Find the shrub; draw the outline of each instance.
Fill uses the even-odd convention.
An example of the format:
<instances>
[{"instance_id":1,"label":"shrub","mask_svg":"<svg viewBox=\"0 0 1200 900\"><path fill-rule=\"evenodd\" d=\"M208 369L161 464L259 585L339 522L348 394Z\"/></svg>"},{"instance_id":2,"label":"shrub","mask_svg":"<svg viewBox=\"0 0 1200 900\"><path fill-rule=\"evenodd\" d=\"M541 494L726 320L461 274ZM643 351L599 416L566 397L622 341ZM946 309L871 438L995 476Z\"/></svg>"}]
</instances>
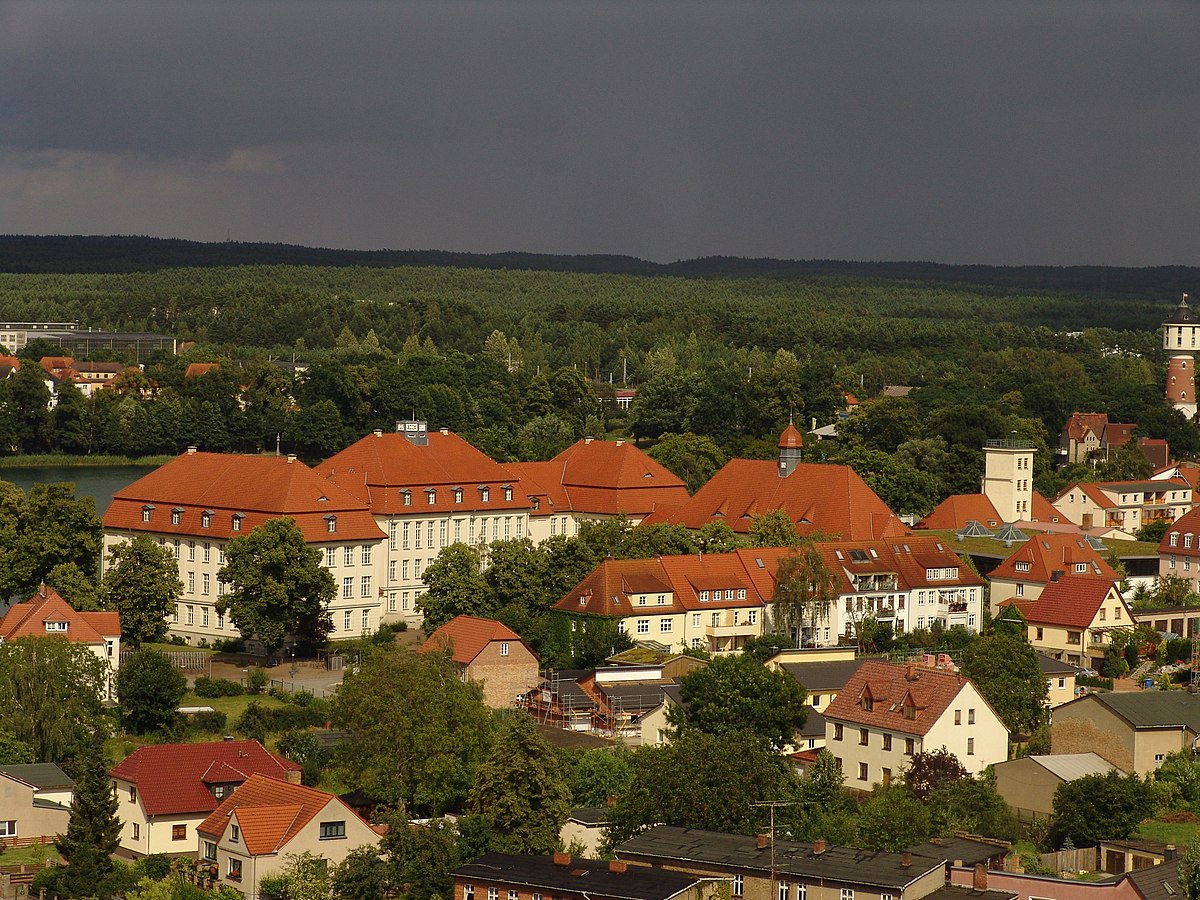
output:
<instances>
[{"instance_id":1,"label":"shrub","mask_svg":"<svg viewBox=\"0 0 1200 900\"><path fill-rule=\"evenodd\" d=\"M226 730L227 718L226 713L216 710L197 713L192 717L191 724L196 730L206 733L222 733Z\"/></svg>"},{"instance_id":2,"label":"shrub","mask_svg":"<svg viewBox=\"0 0 1200 900\"><path fill-rule=\"evenodd\" d=\"M258 667L250 669L246 680L247 692L253 695L260 695L269 682L269 677L265 669Z\"/></svg>"},{"instance_id":3,"label":"shrub","mask_svg":"<svg viewBox=\"0 0 1200 900\"><path fill-rule=\"evenodd\" d=\"M245 693L243 686L238 682L227 679L215 679L204 676L200 676L195 679L193 690L198 696L209 698L239 696Z\"/></svg>"},{"instance_id":4,"label":"shrub","mask_svg":"<svg viewBox=\"0 0 1200 900\"><path fill-rule=\"evenodd\" d=\"M221 653L240 653L244 651L244 641L240 639L232 638L228 639L220 639L215 641L212 646L215 651Z\"/></svg>"},{"instance_id":5,"label":"shrub","mask_svg":"<svg viewBox=\"0 0 1200 900\"><path fill-rule=\"evenodd\" d=\"M402 633L408 631L408 623L404 619L396 622L391 623L390 626L393 632Z\"/></svg>"}]
</instances>

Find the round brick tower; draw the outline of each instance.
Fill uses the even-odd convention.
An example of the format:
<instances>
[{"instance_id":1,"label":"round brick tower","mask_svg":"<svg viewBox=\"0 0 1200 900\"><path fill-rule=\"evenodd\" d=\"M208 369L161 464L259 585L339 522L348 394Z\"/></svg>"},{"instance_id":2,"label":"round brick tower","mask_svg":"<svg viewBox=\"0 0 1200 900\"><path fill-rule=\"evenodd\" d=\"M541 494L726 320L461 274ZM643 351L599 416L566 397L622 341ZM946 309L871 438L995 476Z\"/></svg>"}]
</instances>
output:
<instances>
[{"instance_id":1,"label":"round brick tower","mask_svg":"<svg viewBox=\"0 0 1200 900\"><path fill-rule=\"evenodd\" d=\"M1183 294L1181 301L1163 326L1163 347L1169 354L1166 382L1166 399L1190 420L1195 418L1197 411L1195 368L1194 355L1200 339L1200 316L1192 313L1187 304L1187 295Z\"/></svg>"}]
</instances>

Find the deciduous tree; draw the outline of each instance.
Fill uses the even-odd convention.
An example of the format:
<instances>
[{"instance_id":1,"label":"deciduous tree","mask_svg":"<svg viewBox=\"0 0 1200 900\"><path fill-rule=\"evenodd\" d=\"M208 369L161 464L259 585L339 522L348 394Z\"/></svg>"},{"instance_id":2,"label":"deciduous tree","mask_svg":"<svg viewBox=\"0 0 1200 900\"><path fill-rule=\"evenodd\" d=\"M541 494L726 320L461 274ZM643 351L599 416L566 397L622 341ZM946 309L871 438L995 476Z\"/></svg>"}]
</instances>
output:
<instances>
[{"instance_id":1,"label":"deciduous tree","mask_svg":"<svg viewBox=\"0 0 1200 900\"><path fill-rule=\"evenodd\" d=\"M116 681L117 692L123 719L127 728L136 734L145 734L167 728L173 724L179 716L177 709L187 689L187 680L165 655L153 650L139 650L121 665Z\"/></svg>"},{"instance_id":2,"label":"deciduous tree","mask_svg":"<svg viewBox=\"0 0 1200 900\"><path fill-rule=\"evenodd\" d=\"M828 570L819 551L812 542L806 542L781 559L778 566L772 608L775 630L786 634L794 630L803 637L805 628L812 635L820 622L824 621L838 596L838 583L835 575Z\"/></svg>"},{"instance_id":3,"label":"deciduous tree","mask_svg":"<svg viewBox=\"0 0 1200 900\"><path fill-rule=\"evenodd\" d=\"M997 713L1011 731L1032 732L1049 719L1046 702L1048 688L1034 652L1025 639L997 631L973 641L962 651L960 662L962 670Z\"/></svg>"},{"instance_id":4,"label":"deciduous tree","mask_svg":"<svg viewBox=\"0 0 1200 900\"><path fill-rule=\"evenodd\" d=\"M479 557L475 550L462 543L455 543L441 550L435 560L426 567L423 579L428 588L417 600L417 608L423 615L425 629L430 632L458 615L489 616L493 614L496 607L491 589L481 573Z\"/></svg>"},{"instance_id":5,"label":"deciduous tree","mask_svg":"<svg viewBox=\"0 0 1200 900\"><path fill-rule=\"evenodd\" d=\"M101 594L106 606L120 614L123 639L135 648L146 642L162 640L167 631L166 617L175 611L183 590L176 560L170 548L159 545L147 535L138 535L131 540L115 545L110 552L108 568L102 580Z\"/></svg>"},{"instance_id":6,"label":"deciduous tree","mask_svg":"<svg viewBox=\"0 0 1200 900\"><path fill-rule=\"evenodd\" d=\"M677 730L695 729L714 735L745 732L757 735L778 750L794 742L796 730L802 727L807 716L805 689L788 672L768 670L750 655L736 654L715 658L708 666L691 671L681 679L682 705L672 706L668 719Z\"/></svg>"},{"instance_id":7,"label":"deciduous tree","mask_svg":"<svg viewBox=\"0 0 1200 900\"><path fill-rule=\"evenodd\" d=\"M1154 812L1154 796L1147 783L1135 774L1126 775L1114 770L1104 775L1086 775L1060 785L1054 794L1051 839L1054 846L1061 847L1068 839L1078 847L1094 846L1103 840L1125 839L1130 837L1142 821Z\"/></svg>"}]
</instances>

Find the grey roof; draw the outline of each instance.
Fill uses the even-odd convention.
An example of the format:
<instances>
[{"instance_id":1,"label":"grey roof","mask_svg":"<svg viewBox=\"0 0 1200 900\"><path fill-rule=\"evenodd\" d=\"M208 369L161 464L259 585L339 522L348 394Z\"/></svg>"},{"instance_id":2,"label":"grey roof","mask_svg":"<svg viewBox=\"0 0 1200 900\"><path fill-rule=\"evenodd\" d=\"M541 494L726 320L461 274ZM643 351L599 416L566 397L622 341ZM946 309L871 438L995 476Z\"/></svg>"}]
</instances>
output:
<instances>
[{"instance_id":1,"label":"grey roof","mask_svg":"<svg viewBox=\"0 0 1200 900\"><path fill-rule=\"evenodd\" d=\"M1067 674L1077 674L1079 671L1079 667L1073 665L1046 655L1046 654L1035 652L1035 656L1042 674L1046 675Z\"/></svg>"},{"instance_id":2,"label":"grey roof","mask_svg":"<svg viewBox=\"0 0 1200 900\"><path fill-rule=\"evenodd\" d=\"M596 686L612 706L620 706L623 711L642 712L656 708L661 704L665 685L671 682L617 682Z\"/></svg>"},{"instance_id":3,"label":"grey roof","mask_svg":"<svg viewBox=\"0 0 1200 900\"><path fill-rule=\"evenodd\" d=\"M568 820L582 824L592 826L606 825L609 820L611 811L606 807L585 807L573 809L569 815Z\"/></svg>"},{"instance_id":4,"label":"grey roof","mask_svg":"<svg viewBox=\"0 0 1200 900\"><path fill-rule=\"evenodd\" d=\"M910 867L902 866L901 854L831 846L819 854L814 854L812 844L777 840L774 849L775 868L778 873L830 882L894 889L899 893L909 884L933 870L945 866L946 856L933 857L914 855ZM769 872L773 855L770 847L759 850L755 836L738 835L661 825L648 830L614 848L618 858L689 861L740 870Z\"/></svg>"},{"instance_id":5,"label":"grey roof","mask_svg":"<svg viewBox=\"0 0 1200 900\"><path fill-rule=\"evenodd\" d=\"M1186 691L1140 691L1136 692L1118 692L1090 694L1080 700L1094 698L1136 728L1155 728L1186 727L1193 731L1200 732L1200 696Z\"/></svg>"},{"instance_id":6,"label":"grey roof","mask_svg":"<svg viewBox=\"0 0 1200 900\"><path fill-rule=\"evenodd\" d=\"M461 866L452 873L455 877L527 887L549 893L558 891L586 893L590 897L617 898L621 900L666 900L687 890L700 882L712 879L691 874L631 865L627 872L611 872L607 862L573 858L568 866L556 865L551 856L515 855L489 853L471 863Z\"/></svg>"},{"instance_id":7,"label":"grey roof","mask_svg":"<svg viewBox=\"0 0 1200 900\"><path fill-rule=\"evenodd\" d=\"M934 838L928 842L905 848L910 852L930 857L944 856L949 862L956 864L960 861L963 865L970 866L993 859L998 856L1006 856L1011 850L1011 846L1003 842L980 840L963 837Z\"/></svg>"},{"instance_id":8,"label":"grey roof","mask_svg":"<svg viewBox=\"0 0 1200 900\"><path fill-rule=\"evenodd\" d=\"M1069 781L1089 775L1106 774L1115 769L1113 765L1093 752L1032 756L1028 758L1063 781Z\"/></svg>"},{"instance_id":9,"label":"grey roof","mask_svg":"<svg viewBox=\"0 0 1200 900\"><path fill-rule=\"evenodd\" d=\"M990 890L976 890L970 887L954 885L944 885L923 898L923 900L1014 900L1019 894L1014 891Z\"/></svg>"},{"instance_id":10,"label":"grey roof","mask_svg":"<svg viewBox=\"0 0 1200 900\"><path fill-rule=\"evenodd\" d=\"M859 659L801 663L785 663L780 666L809 691L841 690L866 659Z\"/></svg>"},{"instance_id":11,"label":"grey roof","mask_svg":"<svg viewBox=\"0 0 1200 900\"><path fill-rule=\"evenodd\" d=\"M820 713L810 707L807 707L807 717L800 733L803 738L824 738L825 734L825 717Z\"/></svg>"},{"instance_id":12,"label":"grey roof","mask_svg":"<svg viewBox=\"0 0 1200 900\"><path fill-rule=\"evenodd\" d=\"M57 765L50 763L29 764L0 765L0 771L32 785L40 790L61 789L73 789L75 782Z\"/></svg>"},{"instance_id":13,"label":"grey roof","mask_svg":"<svg viewBox=\"0 0 1200 900\"><path fill-rule=\"evenodd\" d=\"M1179 858L1158 865L1129 872L1126 876L1144 900L1179 900L1185 895L1179 884L1178 876Z\"/></svg>"}]
</instances>

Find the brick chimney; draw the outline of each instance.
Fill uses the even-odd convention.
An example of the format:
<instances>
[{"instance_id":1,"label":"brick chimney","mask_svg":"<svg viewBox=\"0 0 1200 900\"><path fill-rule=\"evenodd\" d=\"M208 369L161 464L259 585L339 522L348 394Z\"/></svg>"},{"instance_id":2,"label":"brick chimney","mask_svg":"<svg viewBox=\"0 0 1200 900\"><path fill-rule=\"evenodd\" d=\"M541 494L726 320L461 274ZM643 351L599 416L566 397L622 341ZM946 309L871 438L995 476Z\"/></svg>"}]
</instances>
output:
<instances>
[{"instance_id":1,"label":"brick chimney","mask_svg":"<svg viewBox=\"0 0 1200 900\"><path fill-rule=\"evenodd\" d=\"M767 848L770 844L770 839L768 835L764 834L758 834L756 838L757 849L762 850Z\"/></svg>"},{"instance_id":2,"label":"brick chimney","mask_svg":"<svg viewBox=\"0 0 1200 900\"><path fill-rule=\"evenodd\" d=\"M286 783L296 785L302 784L302 772L298 770L290 770L285 773L285 779Z\"/></svg>"},{"instance_id":3,"label":"brick chimney","mask_svg":"<svg viewBox=\"0 0 1200 900\"><path fill-rule=\"evenodd\" d=\"M569 854L562 852L555 852L553 855L553 864L556 866L567 867L571 866L572 858Z\"/></svg>"},{"instance_id":4,"label":"brick chimney","mask_svg":"<svg viewBox=\"0 0 1200 900\"><path fill-rule=\"evenodd\" d=\"M627 870L627 862L620 860L610 860L608 863L608 871L617 874L624 874Z\"/></svg>"},{"instance_id":5,"label":"brick chimney","mask_svg":"<svg viewBox=\"0 0 1200 900\"><path fill-rule=\"evenodd\" d=\"M813 855L822 855L828 850L828 842L824 839L815 839L812 845Z\"/></svg>"},{"instance_id":6,"label":"brick chimney","mask_svg":"<svg viewBox=\"0 0 1200 900\"><path fill-rule=\"evenodd\" d=\"M977 891L984 891L988 890L988 874L986 865L982 863L978 863L974 866L973 877L973 889Z\"/></svg>"},{"instance_id":7,"label":"brick chimney","mask_svg":"<svg viewBox=\"0 0 1200 900\"><path fill-rule=\"evenodd\" d=\"M1164 856L1164 861L1169 862L1175 860L1177 857L1177 848L1175 844L1171 843L1166 845Z\"/></svg>"},{"instance_id":8,"label":"brick chimney","mask_svg":"<svg viewBox=\"0 0 1200 900\"><path fill-rule=\"evenodd\" d=\"M901 853L900 862L902 867L907 869L912 865L912 852L905 851Z\"/></svg>"}]
</instances>

